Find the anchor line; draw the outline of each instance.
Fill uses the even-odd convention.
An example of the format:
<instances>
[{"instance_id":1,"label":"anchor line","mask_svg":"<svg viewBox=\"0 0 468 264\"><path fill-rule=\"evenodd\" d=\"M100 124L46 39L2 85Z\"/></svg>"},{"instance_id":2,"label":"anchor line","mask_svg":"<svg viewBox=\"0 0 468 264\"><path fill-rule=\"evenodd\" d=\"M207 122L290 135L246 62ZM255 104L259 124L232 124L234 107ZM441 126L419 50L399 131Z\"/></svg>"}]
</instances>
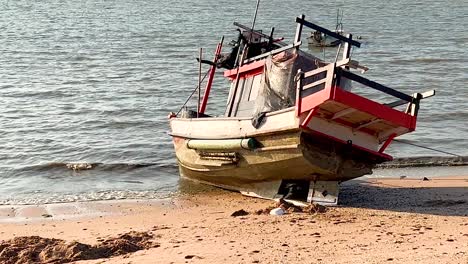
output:
<instances>
[{"instance_id":1,"label":"anchor line","mask_svg":"<svg viewBox=\"0 0 468 264\"><path fill-rule=\"evenodd\" d=\"M462 158L464 156L460 155L445 151L433 148L420 145L413 143L408 142L399 140L398 139L394 139L394 141L404 144L406 144L421 148L431 150L437 152L446 154Z\"/></svg>"}]
</instances>

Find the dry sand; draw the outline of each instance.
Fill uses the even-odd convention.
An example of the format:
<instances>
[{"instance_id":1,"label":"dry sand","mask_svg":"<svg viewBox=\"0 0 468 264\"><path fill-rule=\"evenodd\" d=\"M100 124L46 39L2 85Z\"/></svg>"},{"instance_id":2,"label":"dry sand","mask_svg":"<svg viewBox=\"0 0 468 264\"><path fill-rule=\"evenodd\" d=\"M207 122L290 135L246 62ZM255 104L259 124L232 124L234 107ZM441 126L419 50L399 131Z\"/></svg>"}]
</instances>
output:
<instances>
[{"instance_id":1,"label":"dry sand","mask_svg":"<svg viewBox=\"0 0 468 264\"><path fill-rule=\"evenodd\" d=\"M293 213L282 216L258 215L254 212L274 205L272 201L244 197L239 194L220 190L203 193L186 195L165 201L132 201L77 203L35 206L0 206L0 263L11 263L19 257L18 263L36 263L40 262L58 263L82 259L78 263L338 263L468 263L468 177L434 179L427 181L412 179L396 179L353 181L343 184L338 207L328 208L326 212L313 214ZM232 213L241 209L245 210L249 215L233 217Z\"/></svg>"}]
</instances>

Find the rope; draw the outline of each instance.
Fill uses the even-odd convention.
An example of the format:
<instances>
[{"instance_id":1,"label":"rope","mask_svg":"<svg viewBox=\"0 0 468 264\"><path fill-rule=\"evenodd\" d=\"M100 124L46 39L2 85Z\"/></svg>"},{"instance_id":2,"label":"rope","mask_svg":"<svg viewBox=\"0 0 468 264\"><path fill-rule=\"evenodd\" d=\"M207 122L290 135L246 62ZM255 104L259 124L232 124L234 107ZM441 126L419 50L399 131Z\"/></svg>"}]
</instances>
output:
<instances>
[{"instance_id":1,"label":"rope","mask_svg":"<svg viewBox=\"0 0 468 264\"><path fill-rule=\"evenodd\" d=\"M195 88L185 102L181 107L176 114L177 117L178 115L181 111L186 105L188 102L199 88L201 83L202 83L208 74L209 73L209 69L205 74L201 80L201 81ZM198 108L197 111L198 113Z\"/></svg>"},{"instance_id":2,"label":"rope","mask_svg":"<svg viewBox=\"0 0 468 264\"><path fill-rule=\"evenodd\" d=\"M463 156L456 154L440 150L437 149L424 146L413 143L408 142L400 140L394 139L394 141L404 144L406 144L429 150L446 154L458 157L463 157Z\"/></svg>"}]
</instances>

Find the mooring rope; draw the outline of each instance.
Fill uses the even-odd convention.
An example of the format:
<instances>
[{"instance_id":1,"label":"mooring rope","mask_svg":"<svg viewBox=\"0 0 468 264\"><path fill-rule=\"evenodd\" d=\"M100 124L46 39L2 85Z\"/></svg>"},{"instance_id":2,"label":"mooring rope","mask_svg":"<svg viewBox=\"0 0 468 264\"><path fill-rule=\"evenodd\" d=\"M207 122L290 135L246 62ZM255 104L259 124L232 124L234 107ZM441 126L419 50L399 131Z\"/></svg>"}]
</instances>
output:
<instances>
[{"instance_id":1,"label":"mooring rope","mask_svg":"<svg viewBox=\"0 0 468 264\"><path fill-rule=\"evenodd\" d=\"M424 146L409 142L396 139L393 140L395 141L404 144L406 144L414 146L425 149L431 150L437 152L446 154L462 158L464 156L460 155L445 151L429 147Z\"/></svg>"}]
</instances>

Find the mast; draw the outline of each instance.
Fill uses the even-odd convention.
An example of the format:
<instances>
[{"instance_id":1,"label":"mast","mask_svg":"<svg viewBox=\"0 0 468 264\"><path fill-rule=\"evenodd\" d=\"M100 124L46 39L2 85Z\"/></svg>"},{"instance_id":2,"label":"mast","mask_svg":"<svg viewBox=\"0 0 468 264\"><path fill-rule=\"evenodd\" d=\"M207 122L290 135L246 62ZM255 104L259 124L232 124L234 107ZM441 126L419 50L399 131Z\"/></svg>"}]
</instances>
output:
<instances>
[{"instance_id":1,"label":"mast","mask_svg":"<svg viewBox=\"0 0 468 264\"><path fill-rule=\"evenodd\" d=\"M257 15L260 2L260 0L257 0L256 6L251 28L249 31L250 33L248 41L244 46L242 52L240 62L238 59L237 73L235 81L235 84L231 99L229 103L229 109L227 112L227 116L231 116L236 96L239 84L240 71L240 67L242 66L248 52L248 45L250 45L250 41L251 42Z\"/></svg>"}]
</instances>

